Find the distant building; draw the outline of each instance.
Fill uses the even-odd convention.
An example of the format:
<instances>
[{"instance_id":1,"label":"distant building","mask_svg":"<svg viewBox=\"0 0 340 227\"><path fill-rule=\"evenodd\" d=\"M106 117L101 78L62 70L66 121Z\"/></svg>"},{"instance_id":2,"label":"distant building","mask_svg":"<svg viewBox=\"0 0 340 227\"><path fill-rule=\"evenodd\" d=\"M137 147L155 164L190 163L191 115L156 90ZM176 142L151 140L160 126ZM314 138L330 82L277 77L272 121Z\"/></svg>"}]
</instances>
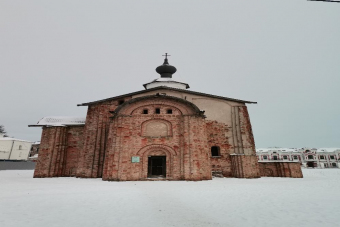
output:
<instances>
[{"instance_id":1,"label":"distant building","mask_svg":"<svg viewBox=\"0 0 340 227\"><path fill-rule=\"evenodd\" d=\"M39 149L40 145L40 142L34 142L32 145L29 155L29 158L27 159L32 160L37 160L38 158Z\"/></svg>"},{"instance_id":2,"label":"distant building","mask_svg":"<svg viewBox=\"0 0 340 227\"><path fill-rule=\"evenodd\" d=\"M315 168L340 168L340 148L299 148L301 149L293 148L262 148L260 149L256 149L256 153L259 161L269 161L273 162L288 161L296 161L300 162L302 166L306 167Z\"/></svg>"},{"instance_id":3,"label":"distant building","mask_svg":"<svg viewBox=\"0 0 340 227\"><path fill-rule=\"evenodd\" d=\"M4 137L0 134L0 160L27 160L31 149L32 142L13 138L8 137Z\"/></svg>"}]
</instances>

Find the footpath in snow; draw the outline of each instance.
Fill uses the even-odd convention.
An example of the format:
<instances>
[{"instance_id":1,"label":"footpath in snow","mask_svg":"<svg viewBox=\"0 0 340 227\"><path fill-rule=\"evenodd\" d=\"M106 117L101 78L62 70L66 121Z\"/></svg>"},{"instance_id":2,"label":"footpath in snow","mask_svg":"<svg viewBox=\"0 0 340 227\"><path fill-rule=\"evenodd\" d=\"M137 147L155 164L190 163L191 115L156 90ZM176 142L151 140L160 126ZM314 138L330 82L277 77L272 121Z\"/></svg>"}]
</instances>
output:
<instances>
[{"instance_id":1,"label":"footpath in snow","mask_svg":"<svg viewBox=\"0 0 340 227\"><path fill-rule=\"evenodd\" d=\"M192 182L180 181L165 181L107 182L99 179L55 178L33 179L33 170L16 170L0 171L0 227L8 227L97 227L127 227L131 226L146 227L159 227L176 226L180 227L221 226L226 227L245 226L249 227L254 226L291 226L340 226L339 216L340 206L340 169L304 169L304 179L282 178L242 179L228 178L216 178L211 181Z\"/></svg>"}]
</instances>

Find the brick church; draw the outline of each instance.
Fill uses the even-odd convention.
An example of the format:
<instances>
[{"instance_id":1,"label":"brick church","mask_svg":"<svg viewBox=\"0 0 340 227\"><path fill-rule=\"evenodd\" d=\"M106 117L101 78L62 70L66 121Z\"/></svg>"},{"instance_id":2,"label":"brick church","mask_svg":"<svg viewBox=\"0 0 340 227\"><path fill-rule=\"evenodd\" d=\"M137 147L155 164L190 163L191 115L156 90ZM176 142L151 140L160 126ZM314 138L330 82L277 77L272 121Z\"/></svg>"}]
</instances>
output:
<instances>
[{"instance_id":1,"label":"brick church","mask_svg":"<svg viewBox=\"0 0 340 227\"><path fill-rule=\"evenodd\" d=\"M159 78L143 85L146 90L139 91L101 100L78 104L78 106L87 106L88 110L86 118L72 117L46 117L30 127L42 127L42 134L39 154L34 174L35 178L48 177L62 177L101 178L108 181L167 180L210 180L214 176L244 178L258 178L262 176L287 177L302 177L300 164L295 162L259 162L255 152L255 145L249 116L246 104L255 104L256 102L241 100L188 90L189 84L177 81L172 78L177 69L169 64L166 56L163 64L155 69L160 74Z\"/></svg>"}]
</instances>

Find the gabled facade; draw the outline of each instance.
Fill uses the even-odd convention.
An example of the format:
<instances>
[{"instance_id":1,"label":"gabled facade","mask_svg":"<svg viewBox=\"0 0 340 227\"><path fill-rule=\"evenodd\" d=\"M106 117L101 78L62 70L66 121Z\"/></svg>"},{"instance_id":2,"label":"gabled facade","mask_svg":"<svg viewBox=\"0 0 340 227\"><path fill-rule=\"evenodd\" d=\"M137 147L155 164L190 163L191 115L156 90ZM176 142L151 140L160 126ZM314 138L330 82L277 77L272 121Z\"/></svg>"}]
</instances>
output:
<instances>
[{"instance_id":1,"label":"gabled facade","mask_svg":"<svg viewBox=\"0 0 340 227\"><path fill-rule=\"evenodd\" d=\"M260 167L256 156L254 139L246 103L255 103L247 101L228 98L187 90L190 85L172 80L172 74L176 72L176 68L169 65L166 58L163 64L155 70L161 75L161 79L144 85L146 90L92 102L80 104L77 106L87 106L88 110L85 122L71 118L64 118L46 121L46 117L35 125L43 128L40 150L34 177L46 177L73 176L85 178L101 178L105 180L123 181L131 180L210 180L213 175L226 177L257 178L261 176ZM288 164L282 169L286 168L280 176L285 176L294 170L290 177L302 177L301 169L293 168L293 164Z\"/></svg>"}]
</instances>

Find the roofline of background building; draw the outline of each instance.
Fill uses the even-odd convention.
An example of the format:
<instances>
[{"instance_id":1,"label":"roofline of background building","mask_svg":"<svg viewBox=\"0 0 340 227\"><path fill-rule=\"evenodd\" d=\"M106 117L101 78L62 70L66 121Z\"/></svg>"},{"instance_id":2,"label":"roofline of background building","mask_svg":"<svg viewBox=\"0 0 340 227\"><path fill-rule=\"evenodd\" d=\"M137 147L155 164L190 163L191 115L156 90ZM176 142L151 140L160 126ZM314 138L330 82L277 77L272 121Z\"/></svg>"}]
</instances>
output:
<instances>
[{"instance_id":1,"label":"roofline of background building","mask_svg":"<svg viewBox=\"0 0 340 227\"><path fill-rule=\"evenodd\" d=\"M88 106L90 105L112 100L119 99L130 96L135 95L142 94L148 92L157 90L162 89L175 91L179 91L184 93L198 95L214 98L219 99L241 103L253 104L257 104L257 102L242 100L225 97L208 94L204 93L187 90L180 89L167 87L165 86L158 86L160 87L150 88L152 89L143 90L118 96L113 97L105 99L85 103L77 104L77 106Z\"/></svg>"}]
</instances>

